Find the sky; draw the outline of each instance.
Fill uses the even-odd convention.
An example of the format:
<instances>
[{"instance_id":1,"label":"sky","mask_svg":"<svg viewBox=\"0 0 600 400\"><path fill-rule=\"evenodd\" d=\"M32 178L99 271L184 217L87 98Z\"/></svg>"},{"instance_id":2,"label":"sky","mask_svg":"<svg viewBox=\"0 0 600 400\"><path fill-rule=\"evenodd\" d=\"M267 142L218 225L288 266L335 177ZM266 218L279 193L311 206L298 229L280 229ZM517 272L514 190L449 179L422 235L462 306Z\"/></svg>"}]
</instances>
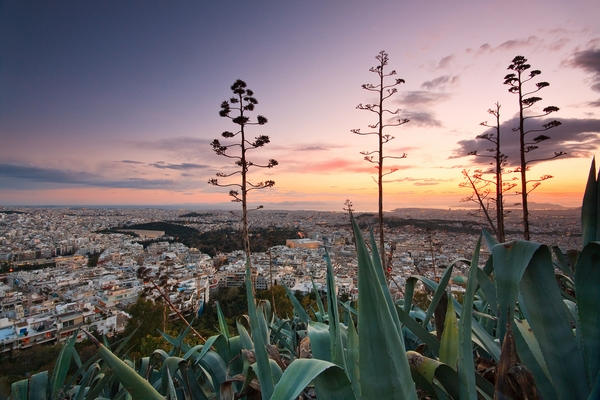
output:
<instances>
[{"instance_id":1,"label":"sky","mask_svg":"<svg viewBox=\"0 0 600 400\"><path fill-rule=\"evenodd\" d=\"M0 205L108 205L179 206L190 209L239 207L229 201L228 189L207 184L219 172L228 173L237 170L230 159L214 154L210 142L236 126L218 115L221 102L231 97L231 85L239 78L246 82L259 102L252 116L264 115L269 123L247 128L250 136L268 135L271 143L250 153L256 165L275 158L280 165L272 169L250 169L249 181L275 180L275 187L249 192L250 207L341 211L347 198L358 211L377 210L376 170L359 152L377 149L377 137L352 134L351 129L369 130L375 115L355 107L375 101L374 94L361 88L361 84L377 84L377 75L369 71L381 50L389 54L388 72L395 70L404 83L386 103L390 110L401 109L397 117L411 120L404 125L386 129L395 138L384 146L385 155L408 157L386 160L383 172L398 168L384 180L384 210L406 207L456 207L470 192L458 186L464 181L461 171L485 168L489 159L466 155L473 149L485 154L486 144L475 137L488 131L480 122L495 123L488 111L499 101L503 150L512 166L517 160L517 96L509 93L503 79L514 56L521 55L542 74L529 84L543 80L551 84L536 94L543 99L529 111L534 115L550 104L561 109L548 117L528 120L532 130L555 118L563 124L547 132L551 138L530 154L540 159L564 150L567 155L554 160L532 164L529 177L553 176L530 194L530 201L579 207L590 164L600 144L600 5L597 0L502 2L465 0L460 2L410 1L177 1L0 1Z\"/></svg>"}]
</instances>

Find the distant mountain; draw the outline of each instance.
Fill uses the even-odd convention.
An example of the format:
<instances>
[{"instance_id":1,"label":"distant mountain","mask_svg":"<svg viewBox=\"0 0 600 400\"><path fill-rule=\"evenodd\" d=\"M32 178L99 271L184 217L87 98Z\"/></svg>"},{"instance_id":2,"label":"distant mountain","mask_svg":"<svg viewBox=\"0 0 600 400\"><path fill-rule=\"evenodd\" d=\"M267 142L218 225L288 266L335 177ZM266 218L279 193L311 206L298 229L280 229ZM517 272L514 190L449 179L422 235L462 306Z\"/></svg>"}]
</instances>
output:
<instances>
[{"instance_id":1,"label":"distant mountain","mask_svg":"<svg viewBox=\"0 0 600 400\"><path fill-rule=\"evenodd\" d=\"M574 210L580 207L565 207L561 205L550 203L543 203L529 202L528 204L530 210ZM477 204L473 202L469 202L465 203L461 203L460 205L449 206L449 208L456 209L467 209L478 208ZM519 205L514 205L510 203L505 204L505 209L519 209L522 207Z\"/></svg>"}]
</instances>

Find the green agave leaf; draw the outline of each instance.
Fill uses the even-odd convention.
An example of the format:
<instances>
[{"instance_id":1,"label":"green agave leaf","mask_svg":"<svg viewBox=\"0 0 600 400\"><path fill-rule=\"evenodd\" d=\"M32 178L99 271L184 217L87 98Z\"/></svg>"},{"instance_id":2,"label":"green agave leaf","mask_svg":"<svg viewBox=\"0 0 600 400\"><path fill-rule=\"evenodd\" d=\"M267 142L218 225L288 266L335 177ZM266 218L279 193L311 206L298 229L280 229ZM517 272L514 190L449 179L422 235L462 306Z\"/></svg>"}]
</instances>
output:
<instances>
[{"instance_id":1,"label":"green agave leaf","mask_svg":"<svg viewBox=\"0 0 600 400\"><path fill-rule=\"evenodd\" d=\"M404 312L408 314L412 308L412 303L414 295L414 291L417 280L415 277L409 277L406 282L405 287L404 303L403 306L404 308Z\"/></svg>"},{"instance_id":2,"label":"green agave leaf","mask_svg":"<svg viewBox=\"0 0 600 400\"><path fill-rule=\"evenodd\" d=\"M55 399L62 388L64 382L67 375L71 359L73 353L78 331L76 331L63 346L60 352L53 371L50 383L51 398Z\"/></svg>"},{"instance_id":3,"label":"green agave leaf","mask_svg":"<svg viewBox=\"0 0 600 400\"><path fill-rule=\"evenodd\" d=\"M564 254L561 249L557 246L552 246L552 250L555 257L557 261L557 264L562 271L573 280L574 276L572 268L570 267L568 262Z\"/></svg>"},{"instance_id":4,"label":"green agave leaf","mask_svg":"<svg viewBox=\"0 0 600 400\"><path fill-rule=\"evenodd\" d=\"M474 297L477 284L479 257L482 236L480 236L477 242L470 267L466 290L463 297L463 311L461 315L458 335L459 343L458 365L459 387L461 400L469 399L472 400L477 400L477 394L475 378L476 373L473 358L472 331L472 313Z\"/></svg>"},{"instance_id":5,"label":"green agave leaf","mask_svg":"<svg viewBox=\"0 0 600 400\"><path fill-rule=\"evenodd\" d=\"M456 370L459 356L458 322L454 308L453 296L449 293L448 295L449 299L444 324L444 328L441 339L439 356L440 362L448 365Z\"/></svg>"},{"instance_id":6,"label":"green agave leaf","mask_svg":"<svg viewBox=\"0 0 600 400\"><path fill-rule=\"evenodd\" d=\"M237 317L236 320L236 326L239 334L240 340L240 342L242 349L251 350L255 349L254 348L254 344L246 328L243 324L242 322L244 317Z\"/></svg>"},{"instance_id":7,"label":"green agave leaf","mask_svg":"<svg viewBox=\"0 0 600 400\"><path fill-rule=\"evenodd\" d=\"M495 306L497 303L496 288L494 284L489 277L482 269L476 268L475 271L477 276L476 278L480 288L484 295L486 300L487 304L492 305L491 310L494 316L497 310Z\"/></svg>"},{"instance_id":8,"label":"green agave leaf","mask_svg":"<svg viewBox=\"0 0 600 400\"><path fill-rule=\"evenodd\" d=\"M213 388L218 398L221 384L227 380L227 366L221 358L215 351L209 351L200 358L194 363L198 363L211 378Z\"/></svg>"},{"instance_id":9,"label":"green agave leaf","mask_svg":"<svg viewBox=\"0 0 600 400\"><path fill-rule=\"evenodd\" d=\"M333 362L331 359L331 346L329 326L323 323L310 321L308 327L308 335L310 339L311 350L314 358L326 361Z\"/></svg>"},{"instance_id":10,"label":"green agave leaf","mask_svg":"<svg viewBox=\"0 0 600 400\"><path fill-rule=\"evenodd\" d=\"M216 303L218 321L219 325L219 333L225 337L228 341L230 339L229 328L228 326L220 305L218 301L214 302Z\"/></svg>"},{"instance_id":11,"label":"green agave leaf","mask_svg":"<svg viewBox=\"0 0 600 400\"><path fill-rule=\"evenodd\" d=\"M521 241L515 241L493 246L492 252L494 263L494 273L497 297L497 310L494 314L498 316L497 331L497 336L502 344L506 330L507 318L512 319L515 305L517 298L521 279L535 252L539 249L541 245L537 243Z\"/></svg>"},{"instance_id":12,"label":"green agave leaf","mask_svg":"<svg viewBox=\"0 0 600 400\"><path fill-rule=\"evenodd\" d=\"M319 311L314 313L318 320L318 322L324 322L326 318L326 312L323 304L321 298L320 294L313 279L311 276L311 281L316 298L317 302L318 310Z\"/></svg>"},{"instance_id":13,"label":"green agave leaf","mask_svg":"<svg viewBox=\"0 0 600 400\"><path fill-rule=\"evenodd\" d=\"M191 397L192 400L208 400L208 399L202 388L198 383L198 381L193 369L189 365L187 362L181 362L180 365L181 374L183 378L182 383L186 391L187 395Z\"/></svg>"},{"instance_id":14,"label":"green agave leaf","mask_svg":"<svg viewBox=\"0 0 600 400\"><path fill-rule=\"evenodd\" d=\"M578 262L575 268L575 281L577 301L577 310L579 318L579 323L583 345L584 360L589 384L593 387L600 371L600 256L600 243L596 242L592 242L585 246L578 259Z\"/></svg>"},{"instance_id":15,"label":"green agave leaf","mask_svg":"<svg viewBox=\"0 0 600 400\"><path fill-rule=\"evenodd\" d=\"M433 298L431 303L427 311L426 319L423 322L423 326L427 325L431 319L438 304L441 299L446 293L446 289L448 286L455 263L460 260L456 260L448 266L445 270L441 278L438 286L435 290Z\"/></svg>"},{"instance_id":16,"label":"green agave leaf","mask_svg":"<svg viewBox=\"0 0 600 400\"><path fill-rule=\"evenodd\" d=\"M435 354L439 354L440 348L440 343L434 335L433 335L426 329L401 308L397 306L397 311L400 321L414 334Z\"/></svg>"},{"instance_id":17,"label":"green agave leaf","mask_svg":"<svg viewBox=\"0 0 600 400\"><path fill-rule=\"evenodd\" d=\"M11 384L11 389L10 400L28 400L28 395L29 379L24 379L15 382Z\"/></svg>"},{"instance_id":18,"label":"green agave leaf","mask_svg":"<svg viewBox=\"0 0 600 400\"><path fill-rule=\"evenodd\" d=\"M526 367L533 374L537 388L545 400L558 400L557 394L550 379L550 375L537 340L533 334L527 321L523 320L513 319L513 331L517 352L522 362Z\"/></svg>"},{"instance_id":19,"label":"green agave leaf","mask_svg":"<svg viewBox=\"0 0 600 400\"><path fill-rule=\"evenodd\" d=\"M482 235L485 241L486 245L490 251L491 251L494 245L498 244L498 241L484 228L482 228Z\"/></svg>"},{"instance_id":20,"label":"green agave leaf","mask_svg":"<svg viewBox=\"0 0 600 400\"><path fill-rule=\"evenodd\" d=\"M404 346L404 341L401 336L400 323L385 281L382 281L383 271L378 272L369 255L358 224L353 219L353 227L357 245L359 298L358 303L359 318L358 325L359 349L359 360L361 399L365 400L376 399L417 399L415 387L412 380ZM394 311L392 316L390 310Z\"/></svg>"},{"instance_id":21,"label":"green agave leaf","mask_svg":"<svg viewBox=\"0 0 600 400\"><path fill-rule=\"evenodd\" d=\"M600 189L596 176L596 172L595 157L592 160L584 195L582 203L581 219L582 227L582 239L584 247L590 242L600 239L598 232L598 208L600 204L598 200L598 193Z\"/></svg>"},{"instance_id":22,"label":"green agave leaf","mask_svg":"<svg viewBox=\"0 0 600 400\"><path fill-rule=\"evenodd\" d=\"M410 368L417 373L429 383L433 387L438 382L441 384L444 390L451 398L456 399L460 397L457 372L448 365L436 360L424 356L414 351L407 351L407 358L409 361Z\"/></svg>"},{"instance_id":23,"label":"green agave leaf","mask_svg":"<svg viewBox=\"0 0 600 400\"><path fill-rule=\"evenodd\" d=\"M553 263L550 251L547 246L540 246L530 260L519 285L524 306L523 310L528 321L538 342L559 399L576 399L587 398L591 389L586 376L583 358L577 347L576 339L570 324L566 308L555 280Z\"/></svg>"},{"instance_id":24,"label":"green agave leaf","mask_svg":"<svg viewBox=\"0 0 600 400\"><path fill-rule=\"evenodd\" d=\"M308 315L298 300L293 294L289 288L284 284L283 285L284 289L294 308L294 309L300 320L306 324L308 324L310 319Z\"/></svg>"},{"instance_id":25,"label":"green agave leaf","mask_svg":"<svg viewBox=\"0 0 600 400\"><path fill-rule=\"evenodd\" d=\"M314 359L297 359L288 367L277 384L273 393L273 399L295 399L306 386L307 386L314 380L317 392L317 396L319 400L349 400L356 399L350 382L343 369L336 365L326 361Z\"/></svg>"},{"instance_id":26,"label":"green agave leaf","mask_svg":"<svg viewBox=\"0 0 600 400\"><path fill-rule=\"evenodd\" d=\"M360 384L359 355L359 340L357 332L353 322L351 320L348 329L348 337L346 351L346 372L350 379L355 394L356 393L361 393Z\"/></svg>"},{"instance_id":27,"label":"green agave leaf","mask_svg":"<svg viewBox=\"0 0 600 400\"><path fill-rule=\"evenodd\" d=\"M472 320L472 333L476 337L472 340L476 340L479 345L497 362L499 361L501 348L500 347L482 325L477 322L478 321ZM424 284L434 291L438 289L438 284L430 279L420 276L415 276ZM461 316L462 307L455 298L453 304L456 312Z\"/></svg>"},{"instance_id":28,"label":"green agave leaf","mask_svg":"<svg viewBox=\"0 0 600 400\"><path fill-rule=\"evenodd\" d=\"M96 375L100 370L100 366L96 363L90 366L79 384L80 388L74 400L83 400L86 393L86 388L90 387L93 380ZM36 398L42 398L41 396Z\"/></svg>"},{"instance_id":29,"label":"green agave leaf","mask_svg":"<svg viewBox=\"0 0 600 400\"><path fill-rule=\"evenodd\" d=\"M177 338L171 336L166 333L159 331L162 337L170 343L174 347L169 353L165 353L167 357L172 356L179 352L179 350L183 351L184 353L190 350L191 346L183 342L183 338L179 334Z\"/></svg>"},{"instance_id":30,"label":"green agave leaf","mask_svg":"<svg viewBox=\"0 0 600 400\"><path fill-rule=\"evenodd\" d=\"M250 321L250 325L252 332L252 336L257 365L256 372L261 388L262 398L268 400L272 397L274 385L274 381L266 348L267 343L264 339L266 332L263 332L258 318L256 305L254 297L251 276L250 264L246 264L246 286L248 309L248 314Z\"/></svg>"},{"instance_id":31,"label":"green agave leaf","mask_svg":"<svg viewBox=\"0 0 600 400\"><path fill-rule=\"evenodd\" d=\"M326 281L327 289L327 299L329 322L330 346L330 360L345 370L346 368L346 364L339 317L337 295L335 281L332 264L327 250L325 254L327 273Z\"/></svg>"},{"instance_id":32,"label":"green agave leaf","mask_svg":"<svg viewBox=\"0 0 600 400\"><path fill-rule=\"evenodd\" d=\"M147 399L164 399L154 388L150 383L143 378L135 371L103 345L98 343L99 347L99 352L102 358L111 369L115 377L134 398Z\"/></svg>"}]
</instances>

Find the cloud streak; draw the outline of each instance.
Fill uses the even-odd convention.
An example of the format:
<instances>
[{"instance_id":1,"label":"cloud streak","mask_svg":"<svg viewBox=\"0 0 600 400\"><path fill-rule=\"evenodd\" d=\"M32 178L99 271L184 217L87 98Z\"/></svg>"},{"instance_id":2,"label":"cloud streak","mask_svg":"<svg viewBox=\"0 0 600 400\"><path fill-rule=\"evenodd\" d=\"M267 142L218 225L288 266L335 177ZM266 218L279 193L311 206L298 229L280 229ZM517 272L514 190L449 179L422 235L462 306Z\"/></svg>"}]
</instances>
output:
<instances>
[{"instance_id":1,"label":"cloud streak","mask_svg":"<svg viewBox=\"0 0 600 400\"><path fill-rule=\"evenodd\" d=\"M0 164L0 177L7 178L11 178L20 184L14 184L14 188L21 188L26 187L30 189L34 189L40 184L50 184L56 187L63 187L74 186L119 188L136 189L144 189L171 188L175 186L176 181L168 179L154 179L128 178L117 180L107 179L99 175L86 172L81 172L64 169L12 164ZM30 183L24 185L25 182Z\"/></svg>"},{"instance_id":2,"label":"cloud streak","mask_svg":"<svg viewBox=\"0 0 600 400\"><path fill-rule=\"evenodd\" d=\"M552 138L539 144L539 148L528 154L528 159L545 159L553 156L556 151L566 151L565 158L573 158L590 157L595 149L600 148L600 119L560 119L562 125L543 133ZM508 156L509 166L514 167L519 163L519 142L518 133L511 130L518 125L518 118L516 117L501 124L502 152ZM459 141L457 147L450 158L458 158L465 157L470 151L476 151L480 154L492 154L486 151L491 145L487 140L473 138L466 140ZM537 119L529 122L527 129L535 129L552 120L550 119ZM534 132L527 135L527 141L531 141L541 132ZM477 157L481 164L488 163L490 158ZM488 129L481 133L494 134L496 129Z\"/></svg>"}]
</instances>

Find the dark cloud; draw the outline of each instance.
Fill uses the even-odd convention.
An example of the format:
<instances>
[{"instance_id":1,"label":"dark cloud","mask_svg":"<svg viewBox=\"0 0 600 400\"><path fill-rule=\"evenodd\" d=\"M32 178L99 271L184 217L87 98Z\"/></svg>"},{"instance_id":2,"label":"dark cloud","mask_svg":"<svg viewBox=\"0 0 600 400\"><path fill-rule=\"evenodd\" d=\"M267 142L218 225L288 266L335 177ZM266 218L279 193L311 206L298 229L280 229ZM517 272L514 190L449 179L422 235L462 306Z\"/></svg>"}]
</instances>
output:
<instances>
[{"instance_id":1,"label":"dark cloud","mask_svg":"<svg viewBox=\"0 0 600 400\"><path fill-rule=\"evenodd\" d=\"M458 83L459 79L459 75L452 76L448 75L444 75L434 79L430 81L427 81L421 84L421 88L428 90L445 90L447 86L452 86Z\"/></svg>"},{"instance_id":2,"label":"dark cloud","mask_svg":"<svg viewBox=\"0 0 600 400\"><path fill-rule=\"evenodd\" d=\"M307 147L301 148L296 151L329 151L329 149L321 146L309 146Z\"/></svg>"},{"instance_id":3,"label":"dark cloud","mask_svg":"<svg viewBox=\"0 0 600 400\"><path fill-rule=\"evenodd\" d=\"M131 160L122 160L119 162L127 164L143 164L145 163L137 161Z\"/></svg>"},{"instance_id":4,"label":"dark cloud","mask_svg":"<svg viewBox=\"0 0 600 400\"><path fill-rule=\"evenodd\" d=\"M564 119L556 118L563 124L546 132L533 132L527 135L527 139L530 143L537 135L543 134L552 138L540 143L538 148L528 154L528 159L545 159L553 156L554 152L561 151L567 152L566 158L591 157L596 149L600 147L600 119ZM518 133L512 130L518 126L518 118L516 117L501 124L501 134L502 152L508 156L509 165L514 166L519 162L519 144ZM485 150L491 147L489 142L483 139L473 139L460 141L451 158L465 157L470 151L476 151L480 154L491 154ZM542 129L542 125L551 121L553 119L536 119L528 121L526 129ZM490 160L479 156L477 159L482 165ZM495 129L489 129L481 133L495 133Z\"/></svg>"},{"instance_id":5,"label":"dark cloud","mask_svg":"<svg viewBox=\"0 0 600 400\"><path fill-rule=\"evenodd\" d=\"M490 51L501 50L512 50L539 44L542 40L534 36L530 36L525 39L515 39L506 41L501 44L495 48Z\"/></svg>"},{"instance_id":6,"label":"dark cloud","mask_svg":"<svg viewBox=\"0 0 600 400\"><path fill-rule=\"evenodd\" d=\"M35 189L39 184L43 184L47 188L49 183L56 188L60 188L75 185L94 187L125 188L144 189L166 188L174 186L175 181L163 179L152 179L128 178L121 180L109 180L99 175L90 173L59 169L25 165L7 164L0 164L0 177L6 178L10 178L15 182L21 182L14 187L22 188ZM29 185L23 185L23 182L29 182Z\"/></svg>"},{"instance_id":7,"label":"dark cloud","mask_svg":"<svg viewBox=\"0 0 600 400\"><path fill-rule=\"evenodd\" d=\"M438 69L442 69L447 67L451 64L455 57L455 55L453 54L446 57L442 58L438 64Z\"/></svg>"},{"instance_id":8,"label":"dark cloud","mask_svg":"<svg viewBox=\"0 0 600 400\"><path fill-rule=\"evenodd\" d=\"M432 112L426 111L407 111L402 113L402 118L406 118L410 121L408 126L413 127L442 127L442 122L436 118Z\"/></svg>"},{"instance_id":9,"label":"dark cloud","mask_svg":"<svg viewBox=\"0 0 600 400\"><path fill-rule=\"evenodd\" d=\"M437 93L426 91L409 91L401 94L397 102L401 104L409 104L410 106L425 105L431 105L439 103L439 102L449 100L451 97L451 95L444 93Z\"/></svg>"},{"instance_id":10,"label":"dark cloud","mask_svg":"<svg viewBox=\"0 0 600 400\"><path fill-rule=\"evenodd\" d=\"M207 165L191 163L171 164L160 161L149 165L156 168L163 169L183 170L202 169L211 168Z\"/></svg>"},{"instance_id":11,"label":"dark cloud","mask_svg":"<svg viewBox=\"0 0 600 400\"><path fill-rule=\"evenodd\" d=\"M583 70L592 74L592 82L591 89L600 92L600 49L590 49L582 51L578 51L574 53L569 63L572 67L583 69ZM600 101L590 103L590 105L597 106L599 105Z\"/></svg>"}]
</instances>

